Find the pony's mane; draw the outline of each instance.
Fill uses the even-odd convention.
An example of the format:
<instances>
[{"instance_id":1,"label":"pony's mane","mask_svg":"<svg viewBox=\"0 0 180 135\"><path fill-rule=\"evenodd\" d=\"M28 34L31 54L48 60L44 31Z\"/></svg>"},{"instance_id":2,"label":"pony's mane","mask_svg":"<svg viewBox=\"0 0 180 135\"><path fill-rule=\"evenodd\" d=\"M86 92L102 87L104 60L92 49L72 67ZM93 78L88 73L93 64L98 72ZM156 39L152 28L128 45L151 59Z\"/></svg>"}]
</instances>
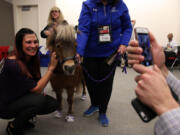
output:
<instances>
[{"instance_id":1,"label":"pony's mane","mask_svg":"<svg viewBox=\"0 0 180 135\"><path fill-rule=\"evenodd\" d=\"M73 26L66 24L61 24L57 26L56 31L56 41L62 41L67 42L71 41L74 42L75 40L75 31Z\"/></svg>"},{"instance_id":2,"label":"pony's mane","mask_svg":"<svg viewBox=\"0 0 180 135\"><path fill-rule=\"evenodd\" d=\"M45 43L47 43L47 47L50 46L54 46L56 42L68 42L75 43L75 31L73 26L68 24L69 23L60 23L56 28L55 30L54 28L54 33L50 36L47 38L47 42Z\"/></svg>"}]
</instances>

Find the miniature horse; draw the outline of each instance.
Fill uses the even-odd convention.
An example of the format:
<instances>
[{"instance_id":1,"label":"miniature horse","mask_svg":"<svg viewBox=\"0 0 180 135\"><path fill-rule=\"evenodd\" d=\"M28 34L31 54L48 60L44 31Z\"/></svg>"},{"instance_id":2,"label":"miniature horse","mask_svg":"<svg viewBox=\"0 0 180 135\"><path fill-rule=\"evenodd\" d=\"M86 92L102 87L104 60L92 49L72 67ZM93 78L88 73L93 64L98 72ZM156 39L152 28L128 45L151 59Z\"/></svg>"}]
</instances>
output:
<instances>
[{"instance_id":1,"label":"miniature horse","mask_svg":"<svg viewBox=\"0 0 180 135\"><path fill-rule=\"evenodd\" d=\"M51 85L56 94L57 100L58 100L60 104L57 112L59 116L55 115L58 117L61 117L62 113L61 114L62 108L62 97L63 89L65 89L67 93L68 111L66 118L67 121L70 122L74 121L73 110L72 106L73 104L74 92L78 92L80 90L80 86L83 86L83 93L86 94L85 88L85 84L83 76L82 68L81 68L80 64L78 64L75 56L76 54L76 48L75 43L76 45L75 38L75 32L74 28L65 22L66 23L58 24L58 25L51 36L48 37L47 42L47 46L52 51L50 52L55 51L57 56L58 62L58 64L50 80Z\"/></svg>"}]
</instances>

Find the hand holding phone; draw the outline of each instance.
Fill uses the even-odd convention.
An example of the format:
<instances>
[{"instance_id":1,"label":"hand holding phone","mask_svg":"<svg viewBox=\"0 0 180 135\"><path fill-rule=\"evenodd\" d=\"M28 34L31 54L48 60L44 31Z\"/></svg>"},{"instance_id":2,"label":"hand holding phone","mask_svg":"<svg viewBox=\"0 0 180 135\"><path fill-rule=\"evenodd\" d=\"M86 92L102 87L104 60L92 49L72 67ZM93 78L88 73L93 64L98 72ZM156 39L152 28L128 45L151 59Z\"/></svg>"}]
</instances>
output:
<instances>
[{"instance_id":1,"label":"hand holding phone","mask_svg":"<svg viewBox=\"0 0 180 135\"><path fill-rule=\"evenodd\" d=\"M142 54L144 57L144 61L142 63L143 65L148 66L152 65L153 63L152 55L151 52L149 36L148 34L149 32L147 28L139 27L137 27L134 29L135 33L135 37L139 44L139 45L143 50ZM132 105L137 113L138 113L139 117L145 122L149 122L152 119L157 115L152 109L145 105L137 98L136 98L131 101Z\"/></svg>"},{"instance_id":2,"label":"hand holding phone","mask_svg":"<svg viewBox=\"0 0 180 135\"><path fill-rule=\"evenodd\" d=\"M153 63L153 58L152 56L150 43L149 32L147 28L140 27L136 27L138 28L135 28L135 35L136 39L139 43L139 46L143 49L143 53L142 54L144 57L144 61L141 63L146 66L151 66ZM148 122L150 121L157 116L156 112L155 112L149 107L144 104L137 98L136 98L131 101L132 105L137 113L138 113L139 117L143 120L141 121ZM178 98L176 94L172 91L171 92L172 94L176 101L177 99L178 101Z\"/></svg>"}]
</instances>

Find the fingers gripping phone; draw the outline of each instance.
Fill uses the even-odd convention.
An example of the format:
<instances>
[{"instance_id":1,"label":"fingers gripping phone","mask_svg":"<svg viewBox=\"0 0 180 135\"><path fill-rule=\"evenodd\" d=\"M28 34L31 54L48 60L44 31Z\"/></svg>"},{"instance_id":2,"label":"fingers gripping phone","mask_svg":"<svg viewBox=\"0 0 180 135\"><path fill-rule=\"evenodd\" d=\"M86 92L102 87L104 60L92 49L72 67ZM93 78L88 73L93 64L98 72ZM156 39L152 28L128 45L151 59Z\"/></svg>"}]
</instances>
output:
<instances>
[{"instance_id":1,"label":"fingers gripping phone","mask_svg":"<svg viewBox=\"0 0 180 135\"><path fill-rule=\"evenodd\" d=\"M135 37L137 41L138 39L139 45L143 50L143 51L142 55L144 56L144 61L141 63L146 66L151 66L153 63L153 59L151 51L150 40L148 32L149 34L149 32L147 28L140 27L136 27L138 28L135 28ZM136 98L131 101L132 105L137 113L138 113L139 117L143 120L141 121L148 122L150 121L157 116L156 112L155 112L150 108L144 104L137 98ZM171 92L172 94L175 99L178 100L178 98L176 94L172 91Z\"/></svg>"},{"instance_id":2,"label":"fingers gripping phone","mask_svg":"<svg viewBox=\"0 0 180 135\"><path fill-rule=\"evenodd\" d=\"M135 30L135 37L138 42L139 42L139 46L143 49L143 53L142 54L144 57L144 61L142 63L143 65L148 66L152 65L153 63L153 59L151 51L151 47L150 43L149 32L147 28L141 27L137 27L133 30Z\"/></svg>"}]
</instances>

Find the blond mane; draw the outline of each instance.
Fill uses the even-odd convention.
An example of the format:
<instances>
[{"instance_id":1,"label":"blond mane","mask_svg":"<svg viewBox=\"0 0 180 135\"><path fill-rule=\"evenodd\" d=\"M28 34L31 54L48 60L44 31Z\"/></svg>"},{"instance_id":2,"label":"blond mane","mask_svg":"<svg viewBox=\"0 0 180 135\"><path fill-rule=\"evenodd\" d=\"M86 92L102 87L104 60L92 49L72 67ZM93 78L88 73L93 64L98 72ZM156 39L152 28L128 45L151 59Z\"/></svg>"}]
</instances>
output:
<instances>
[{"instance_id":1,"label":"blond mane","mask_svg":"<svg viewBox=\"0 0 180 135\"><path fill-rule=\"evenodd\" d=\"M56 31L56 41L63 41L67 42L71 41L74 42L75 40L75 31L73 26L66 24L61 24L57 26Z\"/></svg>"},{"instance_id":2,"label":"blond mane","mask_svg":"<svg viewBox=\"0 0 180 135\"><path fill-rule=\"evenodd\" d=\"M54 29L54 33L47 38L47 40L46 45L47 43L47 48L50 48L48 47L52 48L55 44L55 43L60 42L68 42L75 43L75 31L73 26L66 23L60 23L62 24L57 24L59 25L55 28L57 29Z\"/></svg>"}]
</instances>

